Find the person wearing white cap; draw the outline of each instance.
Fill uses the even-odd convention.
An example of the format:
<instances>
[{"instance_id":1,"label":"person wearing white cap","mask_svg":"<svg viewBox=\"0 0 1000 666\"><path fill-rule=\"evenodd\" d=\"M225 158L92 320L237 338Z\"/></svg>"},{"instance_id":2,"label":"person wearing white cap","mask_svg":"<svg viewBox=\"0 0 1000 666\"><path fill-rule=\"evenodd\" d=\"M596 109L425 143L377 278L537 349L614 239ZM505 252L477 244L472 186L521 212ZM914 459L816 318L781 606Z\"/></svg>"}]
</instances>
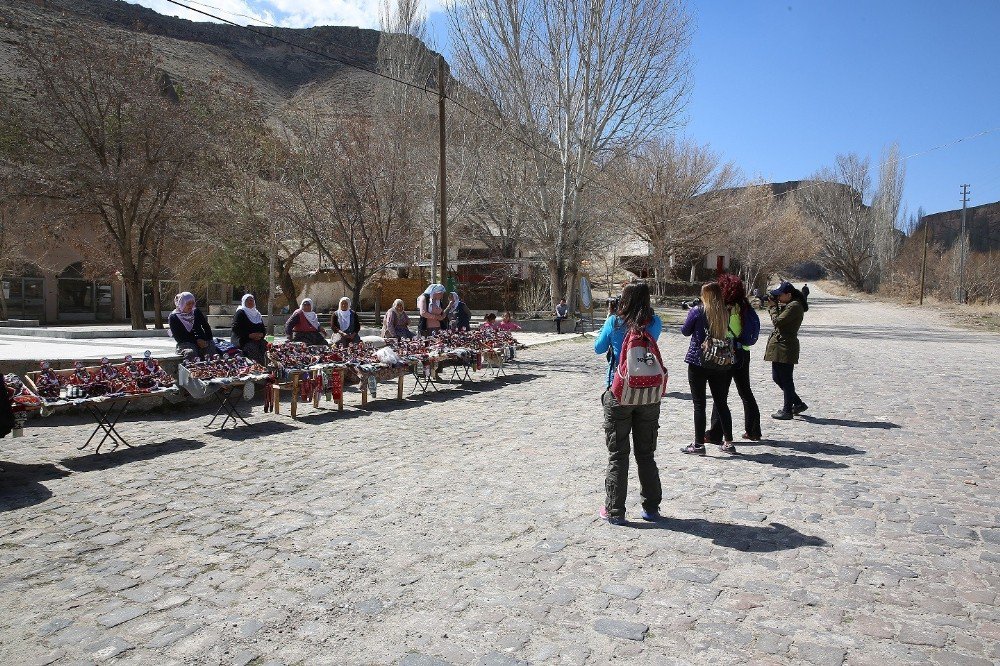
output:
<instances>
[{"instance_id":1,"label":"person wearing white cap","mask_svg":"<svg viewBox=\"0 0 1000 666\"><path fill-rule=\"evenodd\" d=\"M240 349L246 357L258 362L262 365L267 365L267 344L264 338L266 334L266 327L263 322L262 315L257 308L254 295L246 294L242 297L241 304L233 318L232 325L232 343Z\"/></svg>"}]
</instances>

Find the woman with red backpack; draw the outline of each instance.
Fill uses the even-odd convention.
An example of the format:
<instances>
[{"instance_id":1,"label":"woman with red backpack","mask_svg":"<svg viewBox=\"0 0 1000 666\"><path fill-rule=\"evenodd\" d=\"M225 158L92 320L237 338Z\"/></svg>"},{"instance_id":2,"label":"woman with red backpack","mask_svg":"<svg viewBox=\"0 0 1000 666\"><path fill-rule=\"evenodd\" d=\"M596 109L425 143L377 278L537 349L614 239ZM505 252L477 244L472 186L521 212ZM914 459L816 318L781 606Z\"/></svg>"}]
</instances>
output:
<instances>
[{"instance_id":1,"label":"woman with red backpack","mask_svg":"<svg viewBox=\"0 0 1000 666\"><path fill-rule=\"evenodd\" d=\"M735 338L733 381L743 404L745 426L743 440L758 441L762 438L760 410L750 384L750 346L756 343L760 332L760 321L759 317L747 298L743 282L736 274L722 274L717 281L722 291L723 300L729 311L729 327ZM714 404L710 421L711 425L705 436L704 443L723 444L723 428L719 411Z\"/></svg>"},{"instance_id":2,"label":"woman with red backpack","mask_svg":"<svg viewBox=\"0 0 1000 666\"><path fill-rule=\"evenodd\" d=\"M616 313L607 318L595 341L594 349L597 354L607 354L609 363L606 386L601 398L604 414L604 429L609 458L606 474L606 499L599 512L600 517L614 525L626 525L625 513L630 449L630 433L634 444L642 504L641 518L648 521L660 520L659 510L662 494L658 469L654 459L659 421L662 381L650 394L649 404L622 404L615 395L613 385L621 392L621 384L619 360L627 337L630 344L643 344L647 356L654 355L662 371L662 362L655 342L662 330L662 322L652 309L648 284L641 282L625 285ZM640 334L642 342L636 342Z\"/></svg>"},{"instance_id":3,"label":"woman with red backpack","mask_svg":"<svg viewBox=\"0 0 1000 666\"><path fill-rule=\"evenodd\" d=\"M721 451L731 454L737 453L733 442L731 413L727 403L729 387L732 380L735 357L733 346L734 335L729 330L729 311L724 302L721 286L715 282L703 285L701 292L701 304L690 309L681 330L684 335L692 338L685 359L688 364L688 379L693 403L695 437L693 443L681 449L683 453L705 456L706 408L707 403L706 386L710 390L714 405L719 413L724 441Z\"/></svg>"}]
</instances>

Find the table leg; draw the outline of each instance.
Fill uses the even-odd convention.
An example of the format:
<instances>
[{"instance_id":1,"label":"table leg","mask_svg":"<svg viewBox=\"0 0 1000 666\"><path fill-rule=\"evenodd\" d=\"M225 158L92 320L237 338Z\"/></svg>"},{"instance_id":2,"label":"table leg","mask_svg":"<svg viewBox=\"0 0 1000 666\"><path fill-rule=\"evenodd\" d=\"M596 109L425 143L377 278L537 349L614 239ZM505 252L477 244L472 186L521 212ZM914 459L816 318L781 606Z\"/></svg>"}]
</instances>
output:
<instances>
[{"instance_id":1,"label":"table leg","mask_svg":"<svg viewBox=\"0 0 1000 666\"><path fill-rule=\"evenodd\" d=\"M362 375L359 387L361 392L361 406L366 408L368 401L368 383L365 377Z\"/></svg>"},{"instance_id":2,"label":"table leg","mask_svg":"<svg viewBox=\"0 0 1000 666\"><path fill-rule=\"evenodd\" d=\"M337 401L338 405L338 411L343 411L344 407L344 384L345 372L343 368L338 369L340 381L340 386L341 388L339 397Z\"/></svg>"},{"instance_id":3,"label":"table leg","mask_svg":"<svg viewBox=\"0 0 1000 666\"><path fill-rule=\"evenodd\" d=\"M276 414L280 414L280 388L276 380L272 387L272 402L273 412Z\"/></svg>"},{"instance_id":4,"label":"table leg","mask_svg":"<svg viewBox=\"0 0 1000 666\"><path fill-rule=\"evenodd\" d=\"M400 374L398 378L397 395L397 400L404 400L403 394L404 390L404 380L405 374Z\"/></svg>"},{"instance_id":5,"label":"table leg","mask_svg":"<svg viewBox=\"0 0 1000 666\"><path fill-rule=\"evenodd\" d=\"M290 414L293 419L297 418L297 409L299 386L299 373L294 373L292 381L292 392L291 399Z\"/></svg>"}]
</instances>

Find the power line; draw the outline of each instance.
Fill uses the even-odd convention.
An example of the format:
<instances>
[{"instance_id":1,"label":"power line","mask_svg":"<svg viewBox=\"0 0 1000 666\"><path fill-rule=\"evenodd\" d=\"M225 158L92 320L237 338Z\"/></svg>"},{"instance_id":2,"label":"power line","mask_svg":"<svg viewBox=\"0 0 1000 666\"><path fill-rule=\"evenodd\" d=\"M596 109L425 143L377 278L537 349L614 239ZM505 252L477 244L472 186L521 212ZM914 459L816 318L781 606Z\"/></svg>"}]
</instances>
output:
<instances>
[{"instance_id":1,"label":"power line","mask_svg":"<svg viewBox=\"0 0 1000 666\"><path fill-rule=\"evenodd\" d=\"M425 86L421 86L362 66L339 57L301 45L278 36L273 35L248 25L242 25L230 20L175 0L165 0L169 3L208 17L231 26L246 30L260 36L272 39L287 45L365 72L430 94L437 94ZM207 7L212 6L202 3L197 3ZM217 8L211 8L216 11L224 11Z\"/></svg>"},{"instance_id":2,"label":"power line","mask_svg":"<svg viewBox=\"0 0 1000 666\"><path fill-rule=\"evenodd\" d=\"M390 76L321 51L316 50L254 28L250 26L240 24L176 0L165 0L169 3L216 20L231 26L250 31L256 35L272 39L287 45L394 82L410 87L428 94L437 95L437 92L410 82ZM532 151L561 167L562 163L556 158L546 153L531 143L497 123L470 108L450 95L445 94L445 98L475 117L485 122L495 129L506 134ZM898 158L899 163L999 131L999 127L984 130ZM772 192L767 195L754 199L746 200L720 207L696 212L672 218L676 220L690 219L773 199L782 195ZM228 13L264 23L279 30L281 26L270 24L258 18L225 10L194 0L187 0L218 12ZM610 194L617 196L616 192L597 180L598 174L589 178L583 179L580 185L593 185ZM795 188L796 192L828 184L822 181L817 181ZM616 203L626 202L626 197L620 197ZM647 213L654 212L639 204ZM877 164L880 169L888 160Z\"/></svg>"}]
</instances>

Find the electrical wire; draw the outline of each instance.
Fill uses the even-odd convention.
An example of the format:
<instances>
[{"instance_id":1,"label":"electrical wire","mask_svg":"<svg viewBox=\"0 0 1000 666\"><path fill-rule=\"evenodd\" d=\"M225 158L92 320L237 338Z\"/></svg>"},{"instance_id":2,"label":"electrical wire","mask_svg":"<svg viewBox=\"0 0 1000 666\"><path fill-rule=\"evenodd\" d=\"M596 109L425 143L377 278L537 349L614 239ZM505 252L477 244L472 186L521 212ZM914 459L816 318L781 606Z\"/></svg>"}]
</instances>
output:
<instances>
[{"instance_id":1,"label":"electrical wire","mask_svg":"<svg viewBox=\"0 0 1000 666\"><path fill-rule=\"evenodd\" d=\"M421 86L377 71L333 55L290 41L279 36L273 35L248 25L242 25L225 18L191 6L176 0L165 0L169 3L213 19L231 26L246 30L259 36L269 38L287 45L365 72L427 93L438 94L425 86ZM225 11L199 2L203 6L210 7L215 11Z\"/></svg>"},{"instance_id":2,"label":"electrical wire","mask_svg":"<svg viewBox=\"0 0 1000 666\"><path fill-rule=\"evenodd\" d=\"M169 3L208 17L231 26L247 30L259 36L265 37L396 83L404 85L429 94L438 95L437 91L400 79L382 73L321 51L316 50L254 28L247 25L243 25L176 0L165 0ZM555 157L546 153L521 137L475 111L446 93L445 98L452 103L528 148L530 150L562 167L562 163ZM984 130L898 158L900 163L999 131L1000 127ZM768 195L731 204L675 217L671 220L684 220L732 209L777 198L782 195L772 192ZM187 1L216 11L246 18L280 29L281 27L264 21L259 18L225 10L194 0ZM614 195L619 194L596 180L597 176L582 179L581 186L592 185ZM828 184L820 180L796 187L794 191L798 192ZM879 169L889 162L887 160L878 163ZM626 197L621 197L617 203L626 202ZM639 204L648 213L654 212Z\"/></svg>"}]
</instances>

